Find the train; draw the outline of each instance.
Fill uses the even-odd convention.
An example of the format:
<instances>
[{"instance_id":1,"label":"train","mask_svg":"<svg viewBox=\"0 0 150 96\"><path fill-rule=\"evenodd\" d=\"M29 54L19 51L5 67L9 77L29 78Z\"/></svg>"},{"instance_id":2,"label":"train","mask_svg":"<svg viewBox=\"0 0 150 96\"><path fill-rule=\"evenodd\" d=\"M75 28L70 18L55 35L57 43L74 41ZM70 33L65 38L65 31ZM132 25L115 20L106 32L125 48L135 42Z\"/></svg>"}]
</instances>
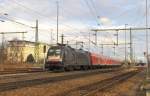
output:
<instances>
[{"instance_id":1,"label":"train","mask_svg":"<svg viewBox=\"0 0 150 96\"><path fill-rule=\"evenodd\" d=\"M56 46L52 46L48 49L47 56L45 62L45 68L49 70L66 70L70 71L75 70L85 70L90 69L105 68L120 67L122 65L120 60L113 59L102 55L98 55L98 54L83 50L84 49L76 49L71 47L67 45L54 45Z\"/></svg>"}]
</instances>

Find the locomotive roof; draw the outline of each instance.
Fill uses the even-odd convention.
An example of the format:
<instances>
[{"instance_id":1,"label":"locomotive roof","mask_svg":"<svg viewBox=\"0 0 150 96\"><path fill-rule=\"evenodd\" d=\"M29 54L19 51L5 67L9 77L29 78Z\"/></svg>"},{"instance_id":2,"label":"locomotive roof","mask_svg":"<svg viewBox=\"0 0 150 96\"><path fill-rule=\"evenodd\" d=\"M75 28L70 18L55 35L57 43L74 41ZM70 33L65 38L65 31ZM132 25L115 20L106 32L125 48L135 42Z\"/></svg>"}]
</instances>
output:
<instances>
[{"instance_id":1,"label":"locomotive roof","mask_svg":"<svg viewBox=\"0 0 150 96\"><path fill-rule=\"evenodd\" d=\"M63 44L56 44L58 45L54 45L49 48L62 48L60 47L65 48L66 47L76 51L84 52L88 52L90 51L86 51L82 49L76 49L71 47L71 46L65 44L61 45Z\"/></svg>"}]
</instances>

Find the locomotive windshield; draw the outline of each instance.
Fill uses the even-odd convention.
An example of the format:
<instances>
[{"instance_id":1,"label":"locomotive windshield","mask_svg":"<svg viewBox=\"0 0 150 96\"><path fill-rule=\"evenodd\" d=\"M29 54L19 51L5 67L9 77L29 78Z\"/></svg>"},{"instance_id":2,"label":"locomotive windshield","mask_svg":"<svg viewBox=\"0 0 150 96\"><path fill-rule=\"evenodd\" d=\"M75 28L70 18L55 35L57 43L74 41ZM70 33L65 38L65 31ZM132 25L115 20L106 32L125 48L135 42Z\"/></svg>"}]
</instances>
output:
<instances>
[{"instance_id":1,"label":"locomotive windshield","mask_svg":"<svg viewBox=\"0 0 150 96\"><path fill-rule=\"evenodd\" d=\"M50 48L48 52L48 55L51 56L55 55L56 56L60 55L61 51L60 49L56 48Z\"/></svg>"}]
</instances>

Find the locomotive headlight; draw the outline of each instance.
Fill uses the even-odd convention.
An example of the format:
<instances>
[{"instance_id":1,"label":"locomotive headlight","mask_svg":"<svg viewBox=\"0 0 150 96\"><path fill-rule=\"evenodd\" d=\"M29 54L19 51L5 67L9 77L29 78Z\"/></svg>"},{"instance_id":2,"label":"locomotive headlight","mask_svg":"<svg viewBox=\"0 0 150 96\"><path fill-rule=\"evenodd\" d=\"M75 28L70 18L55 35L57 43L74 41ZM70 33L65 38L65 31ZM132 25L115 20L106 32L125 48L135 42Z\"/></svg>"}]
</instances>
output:
<instances>
[{"instance_id":1,"label":"locomotive headlight","mask_svg":"<svg viewBox=\"0 0 150 96\"><path fill-rule=\"evenodd\" d=\"M59 56L48 56L47 62L48 61L62 61L62 58Z\"/></svg>"}]
</instances>

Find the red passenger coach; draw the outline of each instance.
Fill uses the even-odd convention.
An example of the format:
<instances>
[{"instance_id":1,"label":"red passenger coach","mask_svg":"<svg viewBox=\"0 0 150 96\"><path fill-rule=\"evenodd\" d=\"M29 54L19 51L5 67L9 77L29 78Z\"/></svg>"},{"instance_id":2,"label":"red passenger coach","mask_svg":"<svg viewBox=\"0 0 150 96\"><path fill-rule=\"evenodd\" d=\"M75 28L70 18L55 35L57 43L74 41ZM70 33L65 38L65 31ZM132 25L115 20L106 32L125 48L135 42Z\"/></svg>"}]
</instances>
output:
<instances>
[{"instance_id":1,"label":"red passenger coach","mask_svg":"<svg viewBox=\"0 0 150 96\"><path fill-rule=\"evenodd\" d=\"M90 53L91 63L91 65L95 66L108 67L112 67L121 65L121 62L118 60L112 59L112 58L101 55L96 54L94 53Z\"/></svg>"},{"instance_id":2,"label":"red passenger coach","mask_svg":"<svg viewBox=\"0 0 150 96\"><path fill-rule=\"evenodd\" d=\"M103 62L102 61L102 60L99 55L92 53L90 55L91 61L91 65L97 65Z\"/></svg>"}]
</instances>

